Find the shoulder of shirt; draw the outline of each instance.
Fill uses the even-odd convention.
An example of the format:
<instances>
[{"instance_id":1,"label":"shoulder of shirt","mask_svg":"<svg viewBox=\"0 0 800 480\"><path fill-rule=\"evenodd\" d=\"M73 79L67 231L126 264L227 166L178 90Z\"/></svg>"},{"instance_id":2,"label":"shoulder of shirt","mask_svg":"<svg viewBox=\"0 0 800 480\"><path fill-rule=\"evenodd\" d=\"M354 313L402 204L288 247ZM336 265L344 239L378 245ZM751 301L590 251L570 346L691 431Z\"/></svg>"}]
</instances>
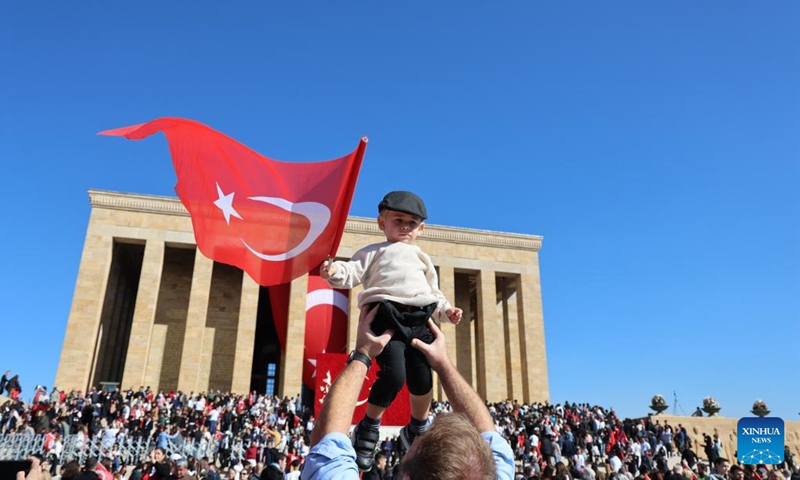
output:
<instances>
[{"instance_id":1,"label":"shoulder of shirt","mask_svg":"<svg viewBox=\"0 0 800 480\"><path fill-rule=\"evenodd\" d=\"M426 255L418 245L413 243L409 244L410 243L398 242L384 242L385 248L395 248L399 250L404 249L412 250L419 254Z\"/></svg>"},{"instance_id":2,"label":"shoulder of shirt","mask_svg":"<svg viewBox=\"0 0 800 480\"><path fill-rule=\"evenodd\" d=\"M392 242L384 241L386 242L373 243L359 249L356 253L356 255L360 253L368 253L376 251L387 247L392 245Z\"/></svg>"}]
</instances>

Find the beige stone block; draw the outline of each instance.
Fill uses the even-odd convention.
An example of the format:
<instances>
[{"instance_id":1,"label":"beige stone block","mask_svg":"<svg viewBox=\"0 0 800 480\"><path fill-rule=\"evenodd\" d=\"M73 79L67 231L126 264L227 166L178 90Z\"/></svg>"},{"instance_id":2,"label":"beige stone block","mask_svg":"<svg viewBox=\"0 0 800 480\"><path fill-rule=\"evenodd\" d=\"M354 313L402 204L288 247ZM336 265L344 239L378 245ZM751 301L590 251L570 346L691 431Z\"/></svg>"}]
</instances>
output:
<instances>
[{"instance_id":1,"label":"beige stone block","mask_svg":"<svg viewBox=\"0 0 800 480\"><path fill-rule=\"evenodd\" d=\"M168 325L162 324L154 324L151 331L150 345L149 345L146 371L144 380L140 385L149 386L155 389L160 388L161 383L160 381L167 336L168 332Z\"/></svg>"},{"instance_id":2,"label":"beige stone block","mask_svg":"<svg viewBox=\"0 0 800 480\"><path fill-rule=\"evenodd\" d=\"M62 350L56 377L56 384L65 389L77 389L86 390L89 385L92 362L91 352L96 349L97 336L113 254L113 238L94 234L90 228L85 241ZM90 224L97 216L93 213L90 219Z\"/></svg>"},{"instance_id":3,"label":"beige stone block","mask_svg":"<svg viewBox=\"0 0 800 480\"><path fill-rule=\"evenodd\" d=\"M527 389L527 393L523 395L526 402L549 401L549 383L546 366L546 355L543 313L537 261L537 274L519 276L516 282L517 292L520 299L518 303L518 311L520 331L520 338L525 339L522 344L521 355L523 359L523 378L526 388L523 388L523 393Z\"/></svg>"},{"instance_id":4,"label":"beige stone block","mask_svg":"<svg viewBox=\"0 0 800 480\"><path fill-rule=\"evenodd\" d=\"M439 288L447 300L456 307L462 308L456 301L455 275L454 268L447 266L439 266L438 270ZM443 321L440 325L440 329L445 336L448 355L450 359L456 359L457 355L455 330L456 326L447 321ZM437 399L443 399L445 396L438 382L438 377L434 376L434 392Z\"/></svg>"},{"instance_id":5,"label":"beige stone block","mask_svg":"<svg viewBox=\"0 0 800 480\"><path fill-rule=\"evenodd\" d=\"M489 401L499 401L507 398L505 353L506 348L504 342L502 318L498 313L497 304L495 272L491 271L480 271L478 277L478 309L479 319L477 327L477 369L478 393L485 399Z\"/></svg>"},{"instance_id":6,"label":"beige stone block","mask_svg":"<svg viewBox=\"0 0 800 480\"><path fill-rule=\"evenodd\" d=\"M502 278L504 286L503 285L502 305L505 335L507 340L506 357L506 362L509 367L507 380L509 387L509 398L521 401L524 397L523 386L522 365L521 344L525 339L520 335L517 299L515 288L515 278Z\"/></svg>"},{"instance_id":7,"label":"beige stone block","mask_svg":"<svg viewBox=\"0 0 800 480\"><path fill-rule=\"evenodd\" d=\"M452 339L456 348L456 352L455 356L451 358L462 376L473 388L477 387L476 375L477 365L476 334L476 323L471 320L473 315L471 303L471 298L469 282L470 275L460 274L456 278L456 303L463 311L463 319L461 323L455 327L455 333Z\"/></svg>"},{"instance_id":8,"label":"beige stone block","mask_svg":"<svg viewBox=\"0 0 800 480\"><path fill-rule=\"evenodd\" d=\"M239 321L236 340L236 349L231 390L235 392L245 392L249 390L250 386L253 353L257 316L257 311L260 287L250 276L245 274L242 280L242 292L240 300Z\"/></svg>"},{"instance_id":9,"label":"beige stone block","mask_svg":"<svg viewBox=\"0 0 800 480\"><path fill-rule=\"evenodd\" d=\"M139 284L132 322L122 383L122 388L137 388L144 384L149 349L151 345L151 333L154 322L164 260L165 247L163 242L153 240L146 243Z\"/></svg>"},{"instance_id":10,"label":"beige stone block","mask_svg":"<svg viewBox=\"0 0 800 480\"><path fill-rule=\"evenodd\" d=\"M202 339L202 347L200 350L200 362L198 370L197 381L194 391L204 392L209 391L209 386L211 375L211 369L213 356L217 352L214 350L215 342L216 329L212 327L205 327Z\"/></svg>"},{"instance_id":11,"label":"beige stone block","mask_svg":"<svg viewBox=\"0 0 800 480\"><path fill-rule=\"evenodd\" d=\"M284 396L297 396L301 391L302 383L303 357L306 317L306 298L308 286L308 275L306 274L296 279L291 282L286 341L282 356L279 395Z\"/></svg>"},{"instance_id":12,"label":"beige stone block","mask_svg":"<svg viewBox=\"0 0 800 480\"><path fill-rule=\"evenodd\" d=\"M200 365L202 349L198 347L203 345L203 339L208 311L212 275L214 262L206 257L198 250L195 255L189 302L183 341L181 363L178 381L178 389L186 392L197 391L200 371Z\"/></svg>"}]
</instances>

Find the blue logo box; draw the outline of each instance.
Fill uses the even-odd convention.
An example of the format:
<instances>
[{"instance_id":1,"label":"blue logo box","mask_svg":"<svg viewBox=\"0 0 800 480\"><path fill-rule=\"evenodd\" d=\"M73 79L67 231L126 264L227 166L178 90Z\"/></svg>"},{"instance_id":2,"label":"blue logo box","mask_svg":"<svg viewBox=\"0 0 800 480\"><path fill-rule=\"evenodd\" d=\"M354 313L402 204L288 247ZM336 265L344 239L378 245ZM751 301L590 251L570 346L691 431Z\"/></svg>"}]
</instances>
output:
<instances>
[{"instance_id":1,"label":"blue logo box","mask_svg":"<svg viewBox=\"0 0 800 480\"><path fill-rule=\"evenodd\" d=\"M767 417L763 418L751 417L746 417L739 420L737 428L737 446L739 463L747 465L772 465L784 463L784 444L785 440L784 421L777 417Z\"/></svg>"}]
</instances>

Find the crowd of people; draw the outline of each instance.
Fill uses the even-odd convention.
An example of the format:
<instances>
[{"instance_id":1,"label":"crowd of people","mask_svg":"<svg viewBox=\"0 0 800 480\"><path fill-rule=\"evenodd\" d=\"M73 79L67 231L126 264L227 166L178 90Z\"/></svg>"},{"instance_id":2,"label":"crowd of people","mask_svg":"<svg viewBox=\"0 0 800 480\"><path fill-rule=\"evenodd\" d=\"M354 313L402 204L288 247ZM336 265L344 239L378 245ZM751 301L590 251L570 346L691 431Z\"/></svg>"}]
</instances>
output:
<instances>
[{"instance_id":1,"label":"crowd of people","mask_svg":"<svg viewBox=\"0 0 800 480\"><path fill-rule=\"evenodd\" d=\"M168 451L182 452L187 441L203 447L198 450L208 453L204 458L180 457L187 462L187 471L193 474L201 473L203 478L213 478L216 470L235 472L237 478L248 478L247 474L259 470L260 464L275 469L281 460L286 464L281 470L296 469L308 452L308 439L315 420L310 409L301 405L300 396L283 398L255 393L240 395L218 392L203 393L155 392L148 387L123 391L112 391L93 388L87 392L73 391L68 393L55 387L48 393L44 387L37 387L32 403L27 405L20 401L10 401L0 409L0 434L45 435L43 458L56 473L56 464L66 467L67 478L78 462L63 456L66 436L74 436L79 446L100 438L101 451L93 461L100 469L106 460L110 474L132 479L143 478L154 457L139 459L125 454L119 447L127 439L151 440L157 447L155 451L165 465L179 458L167 458ZM242 450L242 461L232 452L236 445Z\"/></svg>"},{"instance_id":2,"label":"crowd of people","mask_svg":"<svg viewBox=\"0 0 800 480\"><path fill-rule=\"evenodd\" d=\"M169 477L216 480L222 478L242 479L299 478L299 471L308 452L315 419L310 409L302 406L299 397L283 398L258 394L156 392L148 387L118 391L92 389L88 392L36 389L32 404L12 400L1 408L0 429L1 434L46 435L42 459L54 475L61 473L63 479L76 478L85 469L107 471L111 478L156 479ZM498 431L514 450L518 479L557 480L701 480L715 474L710 480L796 480L799 472L787 447L785 464L774 467L740 466L723 457L720 436L713 432L694 443L683 425L672 425L655 417L620 420L613 410L586 404L530 404L510 401L486 404ZM364 473L364 478L390 479L399 459L398 437L385 437L380 443L372 471ZM65 435L77 435L80 440L99 437L104 448L98 458L88 458L83 465L62 455ZM125 437L151 439L156 446L147 459L135 459L122 457L118 446ZM209 455L199 458L170 456L166 453L188 441L210 444ZM432 402L433 416L452 410L448 402ZM243 462L230 454L234 443L243 446Z\"/></svg>"}]
</instances>

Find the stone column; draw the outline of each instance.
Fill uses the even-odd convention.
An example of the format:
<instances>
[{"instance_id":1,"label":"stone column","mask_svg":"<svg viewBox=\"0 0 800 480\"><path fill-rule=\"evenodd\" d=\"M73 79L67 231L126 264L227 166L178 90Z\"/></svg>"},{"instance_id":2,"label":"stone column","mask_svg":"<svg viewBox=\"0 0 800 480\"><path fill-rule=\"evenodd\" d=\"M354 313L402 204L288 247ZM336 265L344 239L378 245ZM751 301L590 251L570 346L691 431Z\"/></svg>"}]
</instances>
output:
<instances>
[{"instance_id":1,"label":"stone column","mask_svg":"<svg viewBox=\"0 0 800 480\"><path fill-rule=\"evenodd\" d=\"M292 397L301 393L302 383L303 359L306 316L306 301L308 285L308 273L290 282L290 297L286 330L286 342L282 354L279 395Z\"/></svg>"},{"instance_id":2,"label":"stone column","mask_svg":"<svg viewBox=\"0 0 800 480\"><path fill-rule=\"evenodd\" d=\"M98 216L97 210L93 209L84 246L60 359L55 384L66 390L77 389L86 390L89 386L93 357L91 353L96 349L97 336L109 274L113 257L113 238L102 234L95 225Z\"/></svg>"},{"instance_id":3,"label":"stone column","mask_svg":"<svg viewBox=\"0 0 800 480\"><path fill-rule=\"evenodd\" d=\"M482 398L494 402L507 398L505 352L506 346L504 340L502 318L498 313L495 275L494 271L480 270L478 277L478 308L477 341L478 364L477 369L478 391Z\"/></svg>"},{"instance_id":4,"label":"stone column","mask_svg":"<svg viewBox=\"0 0 800 480\"><path fill-rule=\"evenodd\" d=\"M464 309L463 306L457 304L455 282L455 274L453 266L440 266L438 275L439 279L439 287L447 300L455 307ZM455 361L457 355L456 344L456 326L452 324L449 321L445 320L440 323L440 328L444 334L447 341L446 345L449 357ZM442 391L438 381L438 376L434 375L434 383L433 390L435 399L441 400L445 398L444 392Z\"/></svg>"},{"instance_id":5,"label":"stone column","mask_svg":"<svg viewBox=\"0 0 800 480\"><path fill-rule=\"evenodd\" d=\"M255 335L260 287L247 273L243 273L238 325L231 391L241 393L248 392L250 388Z\"/></svg>"},{"instance_id":6,"label":"stone column","mask_svg":"<svg viewBox=\"0 0 800 480\"><path fill-rule=\"evenodd\" d=\"M524 402L540 402L549 401L549 386L547 370L541 290L538 259L538 252L534 257L534 266L533 273L518 276L516 280L516 289L518 297L519 335L524 340L521 344L523 389Z\"/></svg>"},{"instance_id":7,"label":"stone column","mask_svg":"<svg viewBox=\"0 0 800 480\"><path fill-rule=\"evenodd\" d=\"M455 356L451 357L458 370L467 382L474 388L476 387L475 378L476 353L475 346L475 322L471 321L472 315L469 276L465 275L459 275L456 284L456 302L458 307L463 309L463 319L461 323L455 327L455 334L452 342L456 350Z\"/></svg>"},{"instance_id":8,"label":"stone column","mask_svg":"<svg viewBox=\"0 0 800 480\"><path fill-rule=\"evenodd\" d=\"M524 398L523 391L522 367L520 345L522 341L519 329L517 298L516 292L513 288L515 282L514 278L502 277L502 310L505 329L505 334L507 339L506 358L506 363L508 366L508 373L507 377L509 398L520 400Z\"/></svg>"},{"instance_id":9,"label":"stone column","mask_svg":"<svg viewBox=\"0 0 800 480\"><path fill-rule=\"evenodd\" d=\"M187 315L180 369L178 383L178 389L186 393L196 391L198 387L204 336L208 309L214 262L197 250L195 256Z\"/></svg>"},{"instance_id":10,"label":"stone column","mask_svg":"<svg viewBox=\"0 0 800 480\"><path fill-rule=\"evenodd\" d=\"M145 374L151 341L151 337L159 293L164 262L165 246L163 241L149 239L146 243L130 334L122 382L120 386L123 389L131 388L135 389L145 384Z\"/></svg>"}]
</instances>

